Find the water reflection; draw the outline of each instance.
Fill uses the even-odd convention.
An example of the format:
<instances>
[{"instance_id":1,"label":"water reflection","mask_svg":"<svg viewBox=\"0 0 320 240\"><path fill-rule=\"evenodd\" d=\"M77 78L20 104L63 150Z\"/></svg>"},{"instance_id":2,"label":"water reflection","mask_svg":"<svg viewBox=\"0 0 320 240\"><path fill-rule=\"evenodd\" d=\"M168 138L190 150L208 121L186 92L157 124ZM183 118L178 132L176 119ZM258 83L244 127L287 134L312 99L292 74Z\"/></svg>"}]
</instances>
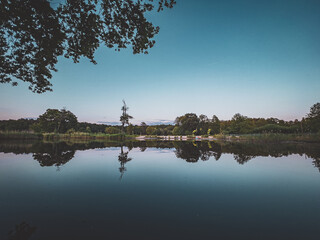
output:
<instances>
[{"instance_id":1,"label":"water reflection","mask_svg":"<svg viewBox=\"0 0 320 240\"><path fill-rule=\"evenodd\" d=\"M313 159L313 164L317 169L318 167L319 173L320 171L320 157Z\"/></svg>"},{"instance_id":2,"label":"water reflection","mask_svg":"<svg viewBox=\"0 0 320 240\"><path fill-rule=\"evenodd\" d=\"M148 141L142 142L131 141L129 142L84 142L80 143L62 142L0 142L0 152L20 154L27 153L32 153L33 158L39 162L40 166L54 166L59 167L70 161L74 156L76 151L83 150L100 148L117 147L120 149L118 160L120 164L119 170L122 178L126 169L125 164L133 159L127 155L134 147L142 152L149 148L168 149L173 149L176 157L184 160L190 163L195 163L199 161L206 161L210 159L219 160L222 154L233 154L234 159L240 164L244 164L258 156L266 156L277 157L288 156L294 154L304 155L313 159L313 165L320 170L320 144L287 143L283 144L260 144L233 142L226 142L220 143L203 141L199 142ZM125 146L129 151L124 151Z\"/></svg>"},{"instance_id":3,"label":"water reflection","mask_svg":"<svg viewBox=\"0 0 320 240\"><path fill-rule=\"evenodd\" d=\"M30 239L35 232L36 231L36 227L33 227L28 224L29 223L23 222L19 224L15 226L15 227L13 230L9 231L9 235L8 239L11 240L26 240Z\"/></svg>"},{"instance_id":4,"label":"water reflection","mask_svg":"<svg viewBox=\"0 0 320 240\"><path fill-rule=\"evenodd\" d=\"M179 158L183 159L188 162L197 162L200 158L202 161L206 161L210 159L210 157L214 157L218 161L221 156L222 152L221 147L221 145L213 142L177 142L175 145L176 150L175 151L176 157Z\"/></svg>"},{"instance_id":5,"label":"water reflection","mask_svg":"<svg viewBox=\"0 0 320 240\"><path fill-rule=\"evenodd\" d=\"M120 180L121 180L125 171L127 170L125 166L126 163L132 160L132 158L129 158L128 155L129 151L133 148L128 148L128 150L126 153L123 149L124 146L122 144L120 148L121 150L121 151L118 157L118 161L120 162L120 166L119 170L121 174L120 176Z\"/></svg>"},{"instance_id":6,"label":"water reflection","mask_svg":"<svg viewBox=\"0 0 320 240\"><path fill-rule=\"evenodd\" d=\"M47 166L56 166L58 167L65 164L69 161L74 157L75 151L74 149L69 149L67 145L65 143L61 142L62 143L51 144L47 144L43 146L42 152L33 153L33 158L39 162L42 167Z\"/></svg>"},{"instance_id":7,"label":"water reflection","mask_svg":"<svg viewBox=\"0 0 320 240\"><path fill-rule=\"evenodd\" d=\"M261 144L226 142L133 142L7 142L0 142L0 152L11 153L7 154L0 153L0 207L1 211L0 224L0 239L14 240L25 239L151 239L180 239L316 239L320 213L319 203L320 193L319 173L311 164L320 169L320 151L319 144ZM288 158L274 159L274 157L288 156L293 154L303 155L306 160L296 155ZM54 168L64 168L62 172L56 173ZM14 225L26 219L29 223ZM257 156L271 156L262 159ZM81 150L94 149L89 151L81 152ZM239 223L229 225L231 221ZM12 154L29 154L16 156Z\"/></svg>"}]
</instances>

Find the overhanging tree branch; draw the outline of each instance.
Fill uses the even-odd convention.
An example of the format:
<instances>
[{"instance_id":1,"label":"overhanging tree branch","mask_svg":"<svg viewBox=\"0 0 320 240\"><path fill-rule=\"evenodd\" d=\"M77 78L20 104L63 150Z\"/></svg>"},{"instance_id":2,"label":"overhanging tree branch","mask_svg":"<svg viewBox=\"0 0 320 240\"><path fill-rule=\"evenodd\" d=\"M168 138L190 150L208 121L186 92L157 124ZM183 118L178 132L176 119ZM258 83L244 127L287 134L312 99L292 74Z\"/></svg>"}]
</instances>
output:
<instances>
[{"instance_id":1,"label":"overhanging tree branch","mask_svg":"<svg viewBox=\"0 0 320 240\"><path fill-rule=\"evenodd\" d=\"M37 93L52 91L52 85L49 81L52 77L52 71L58 71L55 67L58 57L62 55L67 58L72 58L76 64L82 56L88 58L92 63L96 64L94 57L95 52L102 43L109 48L113 48L118 51L131 45L134 54L143 53L147 54L149 48L153 47L155 43L154 36L159 33L159 28L148 21L145 15L156 7L158 12L166 8L172 8L176 0L137 0L67 0L57 6L48 0L0 0L0 82L17 85L16 79L30 83L29 89Z\"/></svg>"}]
</instances>

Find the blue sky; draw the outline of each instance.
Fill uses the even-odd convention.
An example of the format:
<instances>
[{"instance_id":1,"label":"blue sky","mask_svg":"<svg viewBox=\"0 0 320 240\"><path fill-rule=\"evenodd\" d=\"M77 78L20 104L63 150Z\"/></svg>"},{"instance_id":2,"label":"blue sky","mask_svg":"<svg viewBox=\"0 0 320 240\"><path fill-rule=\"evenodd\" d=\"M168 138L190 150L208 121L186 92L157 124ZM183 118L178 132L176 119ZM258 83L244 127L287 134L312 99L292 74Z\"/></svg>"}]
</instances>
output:
<instances>
[{"instance_id":1,"label":"blue sky","mask_svg":"<svg viewBox=\"0 0 320 240\"><path fill-rule=\"evenodd\" d=\"M177 116L190 112L205 114L210 118L214 113L221 119L229 119L237 112L250 117L275 117L288 120L304 117L313 104L320 101L320 2L310 0L270 1L238 0L212 1L178 0L174 9L159 13L150 13L150 18L154 24L160 26L160 32L156 38L156 46L150 50L148 55L133 55L131 48L119 52L103 47L96 52L97 66L84 59L78 64L74 64L71 60L60 58L57 66L58 72L53 75L53 91L39 95L29 91L26 84L20 83L18 87L0 84L0 119L28 117L36 117L44 112L48 108L60 108L65 107L70 110L77 116L79 121L98 122L118 122L123 98L130 108L129 112L134 118L133 123L172 120Z\"/></svg>"}]
</instances>

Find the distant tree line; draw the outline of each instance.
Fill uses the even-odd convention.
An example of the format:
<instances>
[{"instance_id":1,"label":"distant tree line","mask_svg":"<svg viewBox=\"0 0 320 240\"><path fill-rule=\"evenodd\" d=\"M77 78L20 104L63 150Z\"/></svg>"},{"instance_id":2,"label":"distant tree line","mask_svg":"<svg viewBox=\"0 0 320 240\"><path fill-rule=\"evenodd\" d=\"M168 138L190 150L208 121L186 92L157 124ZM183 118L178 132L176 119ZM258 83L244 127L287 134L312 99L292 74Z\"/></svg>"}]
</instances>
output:
<instances>
[{"instance_id":1,"label":"distant tree line","mask_svg":"<svg viewBox=\"0 0 320 240\"><path fill-rule=\"evenodd\" d=\"M320 133L320 103L316 103L310 108L310 112L302 120L286 121L275 118L249 118L238 113L233 116L231 120L220 120L214 114L211 119L201 113L200 117L193 113L188 113L182 116L177 117L174 125L156 125L148 126L144 121L139 125L128 124L127 126L122 125L114 126L102 124L98 124L83 122L78 122L77 117L71 112L65 109L47 109L47 111L36 119L0 120L0 131L24 131L45 132L68 133L76 132L99 133L116 134L125 133L131 135L204 135L227 134L250 134L273 133L294 133L298 134L309 133Z\"/></svg>"},{"instance_id":2,"label":"distant tree line","mask_svg":"<svg viewBox=\"0 0 320 240\"><path fill-rule=\"evenodd\" d=\"M182 116L176 118L175 122L176 124L172 132L175 135L204 135L227 134L250 134L273 133L285 133L283 134L292 133L320 133L320 103L316 103L311 107L310 112L303 120L286 121L275 118L249 118L238 113L233 116L231 120L222 121L215 115L210 119L205 115L200 115L199 117L193 113L188 113Z\"/></svg>"}]
</instances>

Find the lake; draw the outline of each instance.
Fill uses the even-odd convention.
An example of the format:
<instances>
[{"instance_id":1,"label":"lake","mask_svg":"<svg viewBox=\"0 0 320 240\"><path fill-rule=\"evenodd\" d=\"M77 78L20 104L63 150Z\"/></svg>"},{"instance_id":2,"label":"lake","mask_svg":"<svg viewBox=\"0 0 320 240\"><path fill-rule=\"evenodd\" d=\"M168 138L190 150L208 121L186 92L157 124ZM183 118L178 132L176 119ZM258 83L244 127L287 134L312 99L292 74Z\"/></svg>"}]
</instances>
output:
<instances>
[{"instance_id":1,"label":"lake","mask_svg":"<svg viewBox=\"0 0 320 240\"><path fill-rule=\"evenodd\" d=\"M0 239L132 239L305 239L319 239L320 219L320 148L318 144L277 143L273 144L194 142L80 142L76 143L64 142L19 142L1 140L0 145Z\"/></svg>"}]
</instances>

